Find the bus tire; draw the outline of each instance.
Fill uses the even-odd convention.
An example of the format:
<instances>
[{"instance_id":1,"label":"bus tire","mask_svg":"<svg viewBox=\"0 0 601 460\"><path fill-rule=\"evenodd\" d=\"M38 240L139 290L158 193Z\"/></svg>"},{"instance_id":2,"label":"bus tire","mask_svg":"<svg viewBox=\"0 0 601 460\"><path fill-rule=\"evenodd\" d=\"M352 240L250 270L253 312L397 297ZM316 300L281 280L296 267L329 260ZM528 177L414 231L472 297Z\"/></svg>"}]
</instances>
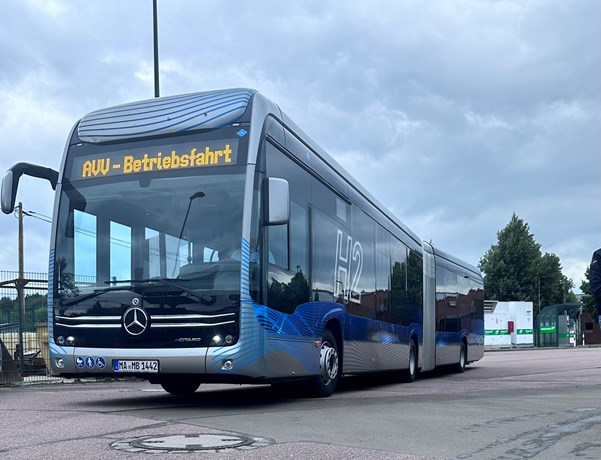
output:
<instances>
[{"instance_id":1,"label":"bus tire","mask_svg":"<svg viewBox=\"0 0 601 460\"><path fill-rule=\"evenodd\" d=\"M414 381L417 375L418 361L417 349L414 340L410 340L409 351L409 355L408 368L403 370L400 375L402 382L410 383Z\"/></svg>"},{"instance_id":2,"label":"bus tire","mask_svg":"<svg viewBox=\"0 0 601 460\"><path fill-rule=\"evenodd\" d=\"M467 363L467 347L466 342L462 340L460 346L460 352L459 361L453 366L453 370L457 373L463 373L465 369L465 367Z\"/></svg>"},{"instance_id":3,"label":"bus tire","mask_svg":"<svg viewBox=\"0 0 601 460\"><path fill-rule=\"evenodd\" d=\"M199 381L193 379L189 380L174 380L163 380L160 384L165 391L173 395L189 395L194 393L198 389L200 385Z\"/></svg>"},{"instance_id":4,"label":"bus tire","mask_svg":"<svg viewBox=\"0 0 601 460\"><path fill-rule=\"evenodd\" d=\"M320 359L319 374L311 379L310 384L310 388L312 396L317 397L328 397L334 392L340 376L340 359L338 353L338 346L335 338L329 330L325 329L322 337L320 351Z\"/></svg>"}]
</instances>

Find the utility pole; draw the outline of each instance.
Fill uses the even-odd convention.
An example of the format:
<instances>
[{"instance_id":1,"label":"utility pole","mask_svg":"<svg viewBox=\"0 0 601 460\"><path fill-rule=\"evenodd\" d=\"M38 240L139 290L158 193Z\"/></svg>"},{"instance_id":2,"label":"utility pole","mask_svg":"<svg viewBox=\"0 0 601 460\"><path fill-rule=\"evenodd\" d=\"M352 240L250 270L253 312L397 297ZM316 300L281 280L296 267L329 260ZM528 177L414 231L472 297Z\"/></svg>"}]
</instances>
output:
<instances>
[{"instance_id":1,"label":"utility pole","mask_svg":"<svg viewBox=\"0 0 601 460\"><path fill-rule=\"evenodd\" d=\"M24 260L23 237L23 207L20 201L17 207L18 215L18 259L19 271L18 278L15 283L17 291L19 312L18 316L19 324L19 358L21 375L23 375L24 368L23 341L24 316L25 306L24 288L26 284L24 273Z\"/></svg>"},{"instance_id":2,"label":"utility pole","mask_svg":"<svg viewBox=\"0 0 601 460\"><path fill-rule=\"evenodd\" d=\"M158 43L158 23L157 0L153 0L153 20L154 54L154 93L156 98L160 97L159 82L159 66Z\"/></svg>"}]
</instances>

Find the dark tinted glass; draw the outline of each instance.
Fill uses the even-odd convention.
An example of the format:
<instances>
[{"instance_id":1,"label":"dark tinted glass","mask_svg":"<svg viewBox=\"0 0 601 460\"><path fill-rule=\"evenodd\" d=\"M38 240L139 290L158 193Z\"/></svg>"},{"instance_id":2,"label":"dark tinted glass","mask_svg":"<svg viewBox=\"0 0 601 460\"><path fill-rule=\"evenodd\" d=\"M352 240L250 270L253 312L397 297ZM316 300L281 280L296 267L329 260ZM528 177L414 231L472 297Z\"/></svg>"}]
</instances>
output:
<instances>
[{"instance_id":1,"label":"dark tinted glass","mask_svg":"<svg viewBox=\"0 0 601 460\"><path fill-rule=\"evenodd\" d=\"M375 318L376 314L375 283L375 222L360 209L352 207L352 245L350 251L349 269L350 273L350 290L348 308L349 313L354 315L371 318Z\"/></svg>"},{"instance_id":2,"label":"dark tinted glass","mask_svg":"<svg viewBox=\"0 0 601 460\"><path fill-rule=\"evenodd\" d=\"M286 179L289 185L290 195L290 219L288 224L267 227L267 272L266 276L267 296L267 305L271 308L291 314L297 306L310 300L308 252L308 199L310 195L312 178L299 164L294 161L280 148L267 140L265 147L267 176Z\"/></svg>"},{"instance_id":3,"label":"dark tinted glass","mask_svg":"<svg viewBox=\"0 0 601 460\"><path fill-rule=\"evenodd\" d=\"M423 304L423 262L421 254L411 249L408 254L407 273L407 316L405 320L408 324L422 322Z\"/></svg>"},{"instance_id":4,"label":"dark tinted glass","mask_svg":"<svg viewBox=\"0 0 601 460\"><path fill-rule=\"evenodd\" d=\"M347 241L348 231L318 210L313 209L312 232L313 236L312 269L312 287L313 301L341 301L346 291L346 282L348 270L346 266L339 266L340 250L342 243L337 242ZM347 262L345 254L343 262Z\"/></svg>"},{"instance_id":5,"label":"dark tinted glass","mask_svg":"<svg viewBox=\"0 0 601 460\"><path fill-rule=\"evenodd\" d=\"M391 300L390 290L392 273L391 268L391 236L382 226L376 225L376 317L380 320L390 322L392 321Z\"/></svg>"},{"instance_id":6,"label":"dark tinted glass","mask_svg":"<svg viewBox=\"0 0 601 460\"><path fill-rule=\"evenodd\" d=\"M391 275L391 314L392 322L401 324L405 323L407 304L407 249L405 245L393 237L391 240L391 265L390 269Z\"/></svg>"}]
</instances>

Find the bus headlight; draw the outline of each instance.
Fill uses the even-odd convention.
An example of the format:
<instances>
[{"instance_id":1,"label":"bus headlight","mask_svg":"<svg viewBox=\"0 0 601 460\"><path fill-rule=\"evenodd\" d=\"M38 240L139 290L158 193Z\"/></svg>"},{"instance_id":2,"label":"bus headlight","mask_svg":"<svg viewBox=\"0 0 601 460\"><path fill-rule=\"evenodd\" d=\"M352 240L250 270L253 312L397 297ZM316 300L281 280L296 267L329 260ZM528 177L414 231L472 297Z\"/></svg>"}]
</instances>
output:
<instances>
[{"instance_id":1,"label":"bus headlight","mask_svg":"<svg viewBox=\"0 0 601 460\"><path fill-rule=\"evenodd\" d=\"M57 343L60 345L64 345L65 343L65 338L63 336L59 336L57 339Z\"/></svg>"},{"instance_id":2,"label":"bus headlight","mask_svg":"<svg viewBox=\"0 0 601 460\"><path fill-rule=\"evenodd\" d=\"M212 338L211 345L224 345L222 344L230 345L234 343L235 341L235 336L228 334L224 339L221 335L217 334Z\"/></svg>"},{"instance_id":3,"label":"bus headlight","mask_svg":"<svg viewBox=\"0 0 601 460\"><path fill-rule=\"evenodd\" d=\"M68 336L66 339L66 344L71 346L75 345L75 338L72 336Z\"/></svg>"}]
</instances>

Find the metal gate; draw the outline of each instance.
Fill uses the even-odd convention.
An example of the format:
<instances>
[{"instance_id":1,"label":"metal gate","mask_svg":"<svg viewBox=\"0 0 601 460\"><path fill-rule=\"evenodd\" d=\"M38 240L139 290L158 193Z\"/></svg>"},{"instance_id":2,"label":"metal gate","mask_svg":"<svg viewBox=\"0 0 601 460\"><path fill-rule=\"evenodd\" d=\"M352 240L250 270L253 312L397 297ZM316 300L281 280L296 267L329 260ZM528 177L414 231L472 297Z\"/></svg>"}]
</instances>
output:
<instances>
[{"instance_id":1,"label":"metal gate","mask_svg":"<svg viewBox=\"0 0 601 460\"><path fill-rule=\"evenodd\" d=\"M47 274L26 272L21 278L16 271L0 271L0 384L11 384L34 380L45 380L49 378L49 366L47 307Z\"/></svg>"}]
</instances>

